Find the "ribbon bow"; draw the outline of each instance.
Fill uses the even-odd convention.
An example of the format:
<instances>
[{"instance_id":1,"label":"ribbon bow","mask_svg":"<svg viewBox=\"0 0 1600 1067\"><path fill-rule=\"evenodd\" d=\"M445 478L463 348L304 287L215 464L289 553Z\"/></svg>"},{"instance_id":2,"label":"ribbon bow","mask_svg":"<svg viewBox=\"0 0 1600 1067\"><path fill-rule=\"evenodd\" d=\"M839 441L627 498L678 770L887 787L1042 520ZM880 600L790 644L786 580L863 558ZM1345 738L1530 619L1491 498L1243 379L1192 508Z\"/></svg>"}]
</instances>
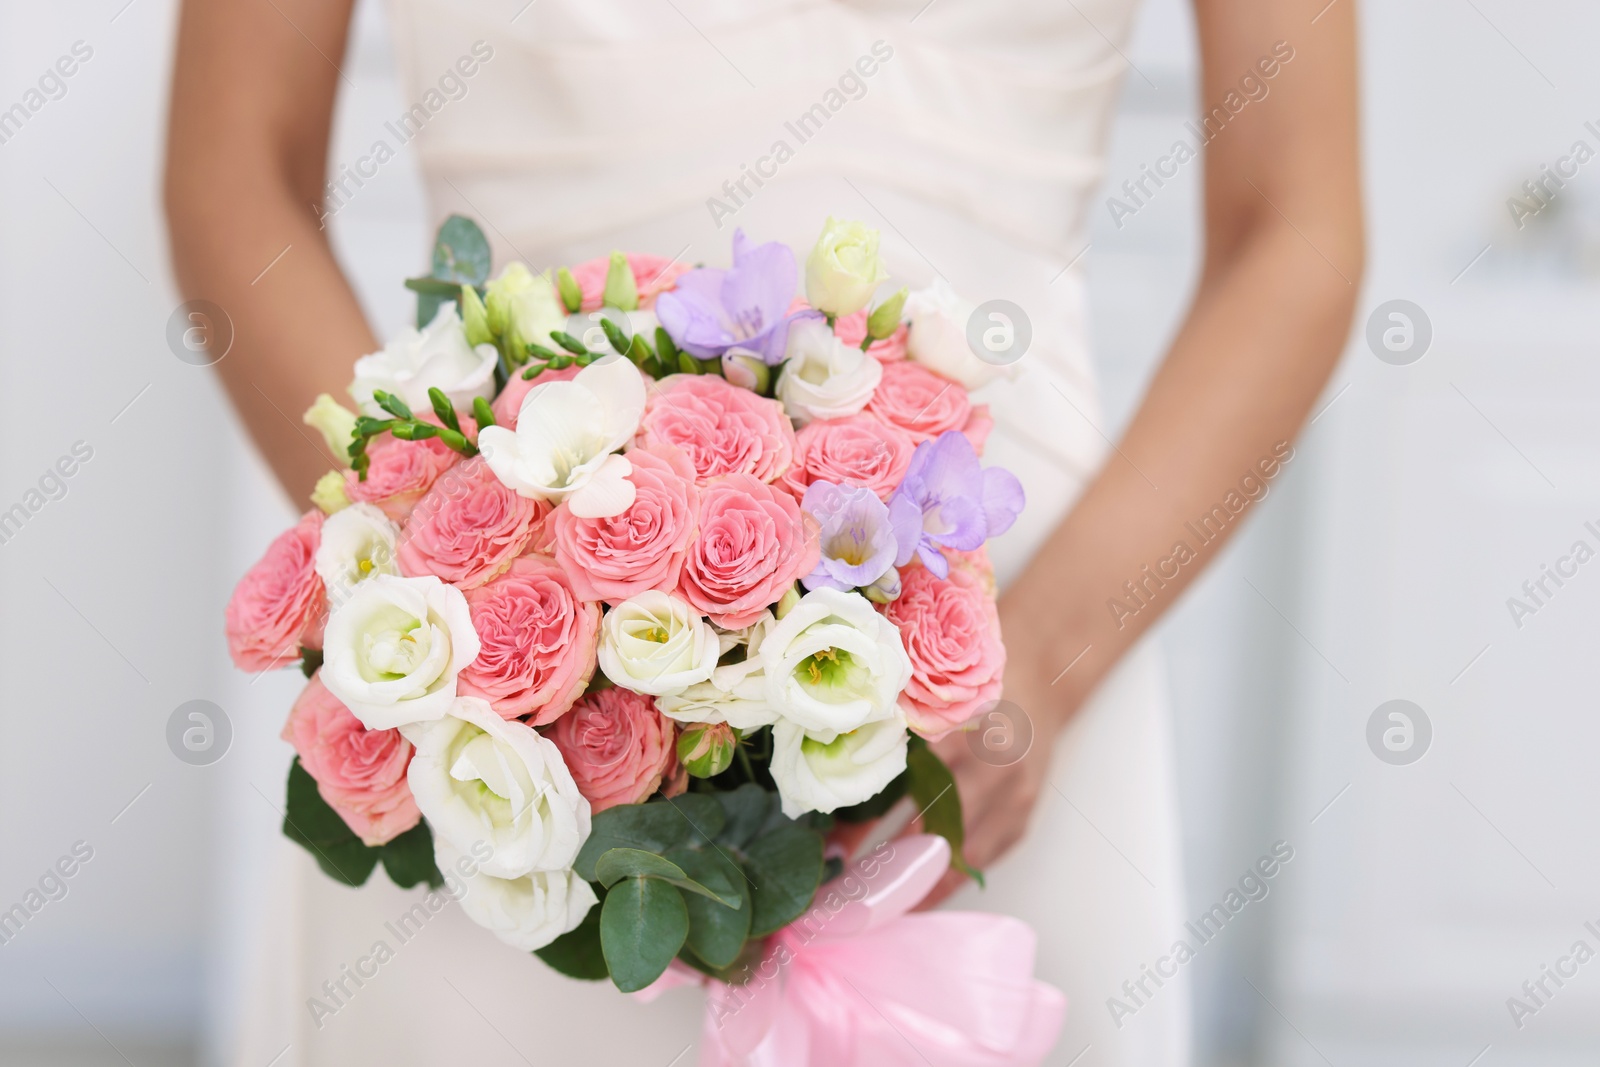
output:
<instances>
[{"instance_id":1,"label":"ribbon bow","mask_svg":"<svg viewBox=\"0 0 1600 1067\"><path fill-rule=\"evenodd\" d=\"M942 837L920 834L885 842L824 887L810 913L771 937L764 958L746 985L728 985L677 964L639 996L649 999L670 987L704 982L708 987L708 1003L701 1043L701 1067L1023 1067L1039 1064L1052 1048L1062 1024L1067 1000L1057 989L1032 978L1036 939L1031 927L1016 918L975 912L912 912L949 867L950 847Z\"/></svg>"}]
</instances>

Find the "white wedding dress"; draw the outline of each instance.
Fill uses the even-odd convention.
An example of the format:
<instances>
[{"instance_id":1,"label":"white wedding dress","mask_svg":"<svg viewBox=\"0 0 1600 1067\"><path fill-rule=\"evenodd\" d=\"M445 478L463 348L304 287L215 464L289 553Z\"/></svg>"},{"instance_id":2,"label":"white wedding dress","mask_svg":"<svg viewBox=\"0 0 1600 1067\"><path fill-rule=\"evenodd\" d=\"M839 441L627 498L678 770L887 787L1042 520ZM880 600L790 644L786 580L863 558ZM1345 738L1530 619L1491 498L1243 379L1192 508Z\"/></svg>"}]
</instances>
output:
<instances>
[{"instance_id":1,"label":"white wedding dress","mask_svg":"<svg viewBox=\"0 0 1600 1067\"><path fill-rule=\"evenodd\" d=\"M1087 349L1081 263L1085 208L1100 177L1106 137L1134 0L990 0L390 0L406 98L423 105L416 142L435 216L457 211L482 221L500 263L517 257L537 266L567 264L614 249L648 251L693 263L726 264L735 225L759 241L785 240L803 257L828 214L879 226L893 279L919 287L941 275L970 300L1007 299L1026 309L1034 336L1017 378L985 389L996 423L985 460L1016 472L1029 495L1023 519L990 547L1002 582L1015 576L1068 509L1105 451ZM394 924L422 895L397 891L380 873L361 891L335 885L285 841L285 874L244 1018L239 1066L307 1067L574 1064L689 1067L704 995L684 988L645 1006L604 984L569 981L446 907L401 943ZM1019 915L1039 932L1038 974L1068 994L1068 1019L1051 1065L1173 1067L1189 1062L1187 982L1169 980L1118 1026L1106 1004L1161 956L1181 934L1182 881L1168 711L1159 656L1145 646L1128 657L1058 743L1052 775L1022 845L946 906ZM345 975L382 940L394 954L359 985ZM315 1020L308 998L331 1004L323 983L344 987L336 1014ZM1061 669L1082 650L1061 648Z\"/></svg>"}]
</instances>

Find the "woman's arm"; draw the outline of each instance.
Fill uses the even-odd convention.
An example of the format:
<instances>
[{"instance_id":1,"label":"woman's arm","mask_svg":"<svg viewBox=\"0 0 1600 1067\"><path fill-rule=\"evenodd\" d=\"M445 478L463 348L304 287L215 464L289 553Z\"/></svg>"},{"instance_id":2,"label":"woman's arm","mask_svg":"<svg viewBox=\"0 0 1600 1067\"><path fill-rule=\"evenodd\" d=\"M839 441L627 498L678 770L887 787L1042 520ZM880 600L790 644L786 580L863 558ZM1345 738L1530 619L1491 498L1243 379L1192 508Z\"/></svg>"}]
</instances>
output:
<instances>
[{"instance_id":1,"label":"woman's arm","mask_svg":"<svg viewBox=\"0 0 1600 1067\"><path fill-rule=\"evenodd\" d=\"M1270 94L1233 118L1205 151L1205 255L1201 282L1186 320L1118 447L1081 499L1000 602L1007 651L1006 698L1027 712L1036 728L1033 748L1021 765L995 769L972 757L962 737L952 737L938 747L957 773L966 810L969 861L981 868L1015 844L1045 783L1054 736L1124 654L1218 552L1238 523L1204 545L1184 527L1219 505L1278 443L1293 439L1342 353L1363 268L1354 3L1334 3L1312 24L1318 5L1277 0L1196 0L1203 65L1203 106L1216 106L1278 41L1294 48L1294 58L1270 84ZM1196 552L1136 614L1113 613L1106 604L1114 598L1134 606L1123 586L1170 556L1180 540Z\"/></svg>"},{"instance_id":2,"label":"woman's arm","mask_svg":"<svg viewBox=\"0 0 1600 1067\"><path fill-rule=\"evenodd\" d=\"M319 226L329 134L353 0L185 0L180 20L170 118L165 197L175 271L184 296L214 301L229 314L236 332L232 349L217 367L236 407L286 490L303 501L318 476L336 464L317 433L301 425L300 416L317 392L341 393L354 359L378 346Z\"/></svg>"}]
</instances>

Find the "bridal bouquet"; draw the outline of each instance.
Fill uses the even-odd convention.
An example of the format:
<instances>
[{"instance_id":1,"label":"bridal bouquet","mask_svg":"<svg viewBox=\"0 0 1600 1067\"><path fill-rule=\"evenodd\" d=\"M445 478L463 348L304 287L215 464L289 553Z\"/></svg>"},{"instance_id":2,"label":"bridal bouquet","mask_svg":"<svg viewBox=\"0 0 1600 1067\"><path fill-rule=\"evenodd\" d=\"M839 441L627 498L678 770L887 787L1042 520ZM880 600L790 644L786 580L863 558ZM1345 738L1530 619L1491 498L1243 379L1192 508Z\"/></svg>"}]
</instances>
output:
<instances>
[{"instance_id":1,"label":"bridal bouquet","mask_svg":"<svg viewBox=\"0 0 1600 1067\"><path fill-rule=\"evenodd\" d=\"M289 774L284 831L342 883L361 885L378 864L403 888L425 883L499 938L567 974L637 991L691 975L729 990L748 986L801 918L862 899L873 871L845 867L825 844L835 820L867 821L909 794L945 860L963 869L960 802L951 774L926 743L959 729L999 698L1005 658L984 542L1011 527L1024 503L1016 478L979 460L992 421L967 391L993 370L968 349L958 303L946 287L871 303L884 275L875 230L831 220L801 269L789 247L735 236L729 268L692 268L652 256L619 254L539 274L515 262L490 279L490 248L475 223L454 216L440 229L431 275L406 282L419 295L417 326L355 363L351 411L324 394L305 415L344 464L317 483L311 509L240 582L225 613L232 658L249 672L299 664L309 679L283 730L298 754ZM1028 934L1013 985L1036 999Z\"/></svg>"}]
</instances>

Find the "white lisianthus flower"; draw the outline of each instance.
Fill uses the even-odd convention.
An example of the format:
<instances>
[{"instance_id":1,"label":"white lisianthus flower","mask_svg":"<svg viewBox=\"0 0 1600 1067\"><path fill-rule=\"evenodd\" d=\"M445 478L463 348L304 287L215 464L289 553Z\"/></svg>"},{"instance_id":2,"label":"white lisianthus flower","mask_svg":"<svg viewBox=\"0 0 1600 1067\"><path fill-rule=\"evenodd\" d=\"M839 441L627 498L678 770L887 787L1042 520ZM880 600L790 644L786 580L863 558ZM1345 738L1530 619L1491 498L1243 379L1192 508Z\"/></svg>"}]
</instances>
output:
<instances>
[{"instance_id":1,"label":"white lisianthus flower","mask_svg":"<svg viewBox=\"0 0 1600 1067\"><path fill-rule=\"evenodd\" d=\"M770 770L779 792L784 815L794 819L810 811L829 813L841 807L861 803L878 794L907 767L908 735L904 718L898 714L893 717L869 723L850 732L833 735L809 735L796 724L781 719L773 728L773 749Z\"/></svg>"},{"instance_id":2,"label":"white lisianthus flower","mask_svg":"<svg viewBox=\"0 0 1600 1067\"><path fill-rule=\"evenodd\" d=\"M434 835L460 850L469 850L474 842L487 842L493 854L481 863L480 873L502 879L517 879L536 871L567 871L592 828L590 803L581 795L555 744L521 721L502 719L483 699L463 696L452 704L447 715L435 722L408 725L402 732L417 748L408 769L408 782L418 806Z\"/></svg>"},{"instance_id":3,"label":"white lisianthus flower","mask_svg":"<svg viewBox=\"0 0 1600 1067\"><path fill-rule=\"evenodd\" d=\"M880 232L859 222L829 219L807 259L805 277L807 299L812 306L828 315L841 316L852 314L868 305L879 283L889 277L879 255Z\"/></svg>"},{"instance_id":4,"label":"white lisianthus flower","mask_svg":"<svg viewBox=\"0 0 1600 1067\"><path fill-rule=\"evenodd\" d=\"M745 650L744 658L736 662L716 666L709 680L689 686L680 693L658 697L655 704L661 712L676 721L688 723L725 723L741 731L749 731L775 722L778 714L768 705L760 655L761 644L777 622L771 612L764 612L755 624L739 631L719 631L719 649L722 656L742 645Z\"/></svg>"},{"instance_id":5,"label":"white lisianthus flower","mask_svg":"<svg viewBox=\"0 0 1600 1067\"><path fill-rule=\"evenodd\" d=\"M942 277L928 288L912 292L907 299L903 313L909 324L907 350L909 357L932 371L969 389L975 389L998 378L1012 378L1018 372L1015 365L1000 366L980 360L968 343L967 325L977 306L957 295Z\"/></svg>"},{"instance_id":6,"label":"white lisianthus flower","mask_svg":"<svg viewBox=\"0 0 1600 1067\"><path fill-rule=\"evenodd\" d=\"M379 575L363 582L342 602L334 607L324 633L324 662L320 672L323 683L370 730L388 729L444 717L456 697L456 675L479 655L480 643L463 593L434 576L403 577Z\"/></svg>"},{"instance_id":7,"label":"white lisianthus flower","mask_svg":"<svg viewBox=\"0 0 1600 1067\"><path fill-rule=\"evenodd\" d=\"M498 357L493 345L469 345L465 330L454 303L444 303L424 331L408 328L379 352L357 359L349 392L364 413L379 418L389 417L373 398L374 389L397 394L416 413L432 411L428 388L438 387L458 409L470 409L473 397L494 398L494 372Z\"/></svg>"},{"instance_id":8,"label":"white lisianthus flower","mask_svg":"<svg viewBox=\"0 0 1600 1067\"><path fill-rule=\"evenodd\" d=\"M513 879L499 878L482 872L475 863L459 865L464 855L442 838L435 840L436 863L441 871L460 870L463 865L474 872L461 877L459 901L467 917L513 947L528 953L543 947L578 926L598 900L591 886L572 870L538 871Z\"/></svg>"},{"instance_id":9,"label":"white lisianthus flower","mask_svg":"<svg viewBox=\"0 0 1600 1067\"><path fill-rule=\"evenodd\" d=\"M911 677L912 666L897 629L860 594L824 588L806 593L777 623L762 642L760 652L768 706L781 718L817 735L841 733L898 715L897 699Z\"/></svg>"},{"instance_id":10,"label":"white lisianthus flower","mask_svg":"<svg viewBox=\"0 0 1600 1067\"><path fill-rule=\"evenodd\" d=\"M808 318L791 324L786 349L786 361L774 392L788 415L802 424L818 419L840 418L860 412L870 400L882 377L882 363L858 347L842 344L825 322Z\"/></svg>"},{"instance_id":11,"label":"white lisianthus flower","mask_svg":"<svg viewBox=\"0 0 1600 1067\"><path fill-rule=\"evenodd\" d=\"M680 693L688 687L711 679L721 651L715 629L686 602L668 593L653 590L633 596L608 612L602 622L598 658L600 668L613 683L635 692L656 696Z\"/></svg>"},{"instance_id":12,"label":"white lisianthus flower","mask_svg":"<svg viewBox=\"0 0 1600 1067\"><path fill-rule=\"evenodd\" d=\"M314 556L314 569L325 585L330 605L342 605L363 581L381 575L397 575L396 544L400 529L376 507L366 503L353 503L337 511L324 522L318 547Z\"/></svg>"},{"instance_id":13,"label":"white lisianthus flower","mask_svg":"<svg viewBox=\"0 0 1600 1067\"><path fill-rule=\"evenodd\" d=\"M569 381L545 383L529 390L522 403L515 432L498 425L481 429L477 444L486 462L501 482L522 496L558 504L565 500L574 517L601 518L620 514L633 504L635 489L628 477L633 467L626 457L616 453L633 438L645 408L646 392L640 372L629 360L613 355L591 364Z\"/></svg>"},{"instance_id":14,"label":"white lisianthus flower","mask_svg":"<svg viewBox=\"0 0 1600 1067\"><path fill-rule=\"evenodd\" d=\"M487 283L484 306L486 327L494 335L505 339L507 349L520 353L530 341L550 349L553 345L550 331L566 329L567 316L554 284L547 274L534 275L522 262L506 264L498 277Z\"/></svg>"}]
</instances>

